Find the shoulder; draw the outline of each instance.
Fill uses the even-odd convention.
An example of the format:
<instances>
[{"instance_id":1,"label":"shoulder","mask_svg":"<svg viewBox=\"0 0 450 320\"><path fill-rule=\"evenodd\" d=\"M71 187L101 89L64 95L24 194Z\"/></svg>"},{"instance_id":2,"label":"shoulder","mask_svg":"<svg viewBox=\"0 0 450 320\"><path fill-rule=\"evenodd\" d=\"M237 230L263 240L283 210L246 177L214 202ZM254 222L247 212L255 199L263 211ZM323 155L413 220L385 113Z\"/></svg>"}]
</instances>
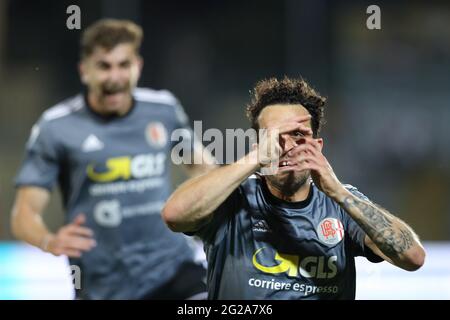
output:
<instances>
[{"instance_id":1,"label":"shoulder","mask_svg":"<svg viewBox=\"0 0 450 320\"><path fill-rule=\"evenodd\" d=\"M32 129L32 136L37 136L39 132L41 135L45 132L67 128L66 122L64 120L70 119L70 117L76 114L79 110L83 109L84 105L84 99L82 93L77 95L69 98L51 107L44 111L39 119Z\"/></svg>"},{"instance_id":2,"label":"shoulder","mask_svg":"<svg viewBox=\"0 0 450 320\"><path fill-rule=\"evenodd\" d=\"M79 94L63 101L47 109L33 126L26 145L29 147L33 146L39 137L48 143L54 140L57 135L62 131L60 130L68 127L62 119L66 119L84 107L84 100L82 94Z\"/></svg>"},{"instance_id":3,"label":"shoulder","mask_svg":"<svg viewBox=\"0 0 450 320\"><path fill-rule=\"evenodd\" d=\"M242 181L241 187L245 189L252 189L252 190L259 186L262 182L262 177L257 174L251 174L243 183Z\"/></svg>"},{"instance_id":4,"label":"shoulder","mask_svg":"<svg viewBox=\"0 0 450 320\"><path fill-rule=\"evenodd\" d=\"M344 187L349 191L357 191L358 189L354 186L350 184L343 184Z\"/></svg>"},{"instance_id":5,"label":"shoulder","mask_svg":"<svg viewBox=\"0 0 450 320\"><path fill-rule=\"evenodd\" d=\"M176 117L179 121L183 123L187 121L187 117L179 101L175 96L175 95L168 90L156 90L148 88L136 88L133 92L133 96L136 101L140 102L149 106L154 106L155 104L159 106L167 106L169 111L174 112Z\"/></svg>"},{"instance_id":6,"label":"shoulder","mask_svg":"<svg viewBox=\"0 0 450 320\"><path fill-rule=\"evenodd\" d=\"M164 89L162 90L156 90L148 88L136 88L133 92L133 97L138 101L150 103L161 104L171 106L179 103L176 97L169 91Z\"/></svg>"},{"instance_id":7,"label":"shoulder","mask_svg":"<svg viewBox=\"0 0 450 320\"><path fill-rule=\"evenodd\" d=\"M369 198L355 187L355 186L348 184L343 184L344 187L351 193L357 197L363 200L365 200L371 202Z\"/></svg>"},{"instance_id":8,"label":"shoulder","mask_svg":"<svg viewBox=\"0 0 450 320\"><path fill-rule=\"evenodd\" d=\"M80 94L73 97L67 99L53 106L48 109L43 113L41 118L41 122L46 122L48 123L60 119L62 119L75 113L84 107L84 100L82 94Z\"/></svg>"},{"instance_id":9,"label":"shoulder","mask_svg":"<svg viewBox=\"0 0 450 320\"><path fill-rule=\"evenodd\" d=\"M257 191L261 188L262 180L261 176L257 174L252 174L254 175L249 176L246 180L242 182L238 189L238 193L242 195L245 199L246 198L251 201L256 201L257 193Z\"/></svg>"}]
</instances>

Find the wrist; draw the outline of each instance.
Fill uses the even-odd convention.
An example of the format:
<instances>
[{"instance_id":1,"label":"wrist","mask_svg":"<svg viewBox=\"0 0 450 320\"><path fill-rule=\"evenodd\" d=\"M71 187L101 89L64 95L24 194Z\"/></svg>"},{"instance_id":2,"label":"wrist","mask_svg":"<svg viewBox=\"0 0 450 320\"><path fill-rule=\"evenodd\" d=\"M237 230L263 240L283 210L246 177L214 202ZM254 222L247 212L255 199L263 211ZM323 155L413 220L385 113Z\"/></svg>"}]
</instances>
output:
<instances>
[{"instance_id":1,"label":"wrist","mask_svg":"<svg viewBox=\"0 0 450 320\"><path fill-rule=\"evenodd\" d=\"M258 159L258 150L252 150L245 156L239 160L238 159L237 163L242 164L248 165L252 170L253 168L255 172L257 170L261 167L260 166Z\"/></svg>"},{"instance_id":2,"label":"wrist","mask_svg":"<svg viewBox=\"0 0 450 320\"><path fill-rule=\"evenodd\" d=\"M343 204L345 199L350 196L352 196L352 193L346 189L343 185L340 184L338 188L329 194L328 196L338 203L341 204Z\"/></svg>"},{"instance_id":3,"label":"wrist","mask_svg":"<svg viewBox=\"0 0 450 320\"><path fill-rule=\"evenodd\" d=\"M49 247L50 249L50 244L54 237L54 235L50 233L47 233L42 239L40 243L39 248L45 252L50 252Z\"/></svg>"}]
</instances>

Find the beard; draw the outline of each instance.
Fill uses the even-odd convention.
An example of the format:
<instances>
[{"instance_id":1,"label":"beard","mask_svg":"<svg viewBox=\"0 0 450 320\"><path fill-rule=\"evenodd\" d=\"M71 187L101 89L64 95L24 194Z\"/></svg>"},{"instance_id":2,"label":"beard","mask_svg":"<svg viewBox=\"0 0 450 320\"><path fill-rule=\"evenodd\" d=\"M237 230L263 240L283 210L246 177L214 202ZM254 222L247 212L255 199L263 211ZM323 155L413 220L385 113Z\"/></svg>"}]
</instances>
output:
<instances>
[{"instance_id":1,"label":"beard","mask_svg":"<svg viewBox=\"0 0 450 320\"><path fill-rule=\"evenodd\" d=\"M114 117L119 116L124 112L120 111L129 103L127 96L131 97L131 92L132 88L130 82L113 82L107 81L102 83L98 87L97 92L98 101L102 108L103 109L102 114L107 117ZM111 104L111 98L115 99L115 103L114 100Z\"/></svg>"},{"instance_id":2,"label":"beard","mask_svg":"<svg viewBox=\"0 0 450 320\"><path fill-rule=\"evenodd\" d=\"M130 87L130 83L126 82L127 83L108 82L108 81L101 84L101 91L104 96L110 95L118 93L122 93L131 92Z\"/></svg>"},{"instance_id":3,"label":"beard","mask_svg":"<svg viewBox=\"0 0 450 320\"><path fill-rule=\"evenodd\" d=\"M274 175L270 175L266 176L267 181L275 188L283 194L287 196L292 196L309 180L310 176L310 171L308 170L306 171L302 171L298 172L292 171Z\"/></svg>"}]
</instances>

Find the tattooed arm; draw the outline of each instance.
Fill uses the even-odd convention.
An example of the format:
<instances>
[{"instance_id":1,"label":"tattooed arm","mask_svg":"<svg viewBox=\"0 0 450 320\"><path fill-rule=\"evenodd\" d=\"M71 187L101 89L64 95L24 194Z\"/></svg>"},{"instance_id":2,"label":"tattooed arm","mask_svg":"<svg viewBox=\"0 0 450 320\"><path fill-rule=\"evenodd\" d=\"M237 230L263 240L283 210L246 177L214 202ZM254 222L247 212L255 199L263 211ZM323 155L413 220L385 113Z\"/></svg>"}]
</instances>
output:
<instances>
[{"instance_id":1,"label":"tattooed arm","mask_svg":"<svg viewBox=\"0 0 450 320\"><path fill-rule=\"evenodd\" d=\"M404 222L391 214L386 210L368 201L362 200L345 189L335 196L335 199L358 224L366 233L365 244L375 253L387 261L397 266L406 270L412 271L416 270L422 266L424 262L425 254L424 250L417 236L411 228Z\"/></svg>"},{"instance_id":2,"label":"tattooed arm","mask_svg":"<svg viewBox=\"0 0 450 320\"><path fill-rule=\"evenodd\" d=\"M366 233L365 244L375 253L387 261L397 266L406 270L413 271L419 268L423 265L425 257L425 252L417 236L411 228L404 222L391 214L384 209L368 201L363 200L354 195L349 191L340 183L327 160L322 153L323 140L305 137L303 143L290 152L290 155L297 156L294 166L299 171L306 170L310 170L312 179L317 187L340 205Z\"/></svg>"}]
</instances>

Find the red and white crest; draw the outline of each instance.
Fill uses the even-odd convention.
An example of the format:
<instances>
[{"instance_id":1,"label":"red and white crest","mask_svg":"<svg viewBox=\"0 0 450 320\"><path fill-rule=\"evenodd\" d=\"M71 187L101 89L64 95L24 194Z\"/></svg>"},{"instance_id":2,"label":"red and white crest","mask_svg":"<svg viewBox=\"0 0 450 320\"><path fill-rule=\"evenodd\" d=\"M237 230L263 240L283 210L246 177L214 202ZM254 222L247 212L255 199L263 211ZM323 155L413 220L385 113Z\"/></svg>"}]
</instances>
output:
<instances>
[{"instance_id":1,"label":"red and white crest","mask_svg":"<svg viewBox=\"0 0 450 320\"><path fill-rule=\"evenodd\" d=\"M164 147L167 143L168 136L167 131L163 124L160 122L153 122L149 123L146 129L146 137L149 144L154 147L158 147L160 148Z\"/></svg>"},{"instance_id":2,"label":"red and white crest","mask_svg":"<svg viewBox=\"0 0 450 320\"><path fill-rule=\"evenodd\" d=\"M340 220L333 218L327 218L322 220L316 230L319 238L321 242L327 245L334 245L340 242L344 237L345 231L342 223Z\"/></svg>"}]
</instances>

